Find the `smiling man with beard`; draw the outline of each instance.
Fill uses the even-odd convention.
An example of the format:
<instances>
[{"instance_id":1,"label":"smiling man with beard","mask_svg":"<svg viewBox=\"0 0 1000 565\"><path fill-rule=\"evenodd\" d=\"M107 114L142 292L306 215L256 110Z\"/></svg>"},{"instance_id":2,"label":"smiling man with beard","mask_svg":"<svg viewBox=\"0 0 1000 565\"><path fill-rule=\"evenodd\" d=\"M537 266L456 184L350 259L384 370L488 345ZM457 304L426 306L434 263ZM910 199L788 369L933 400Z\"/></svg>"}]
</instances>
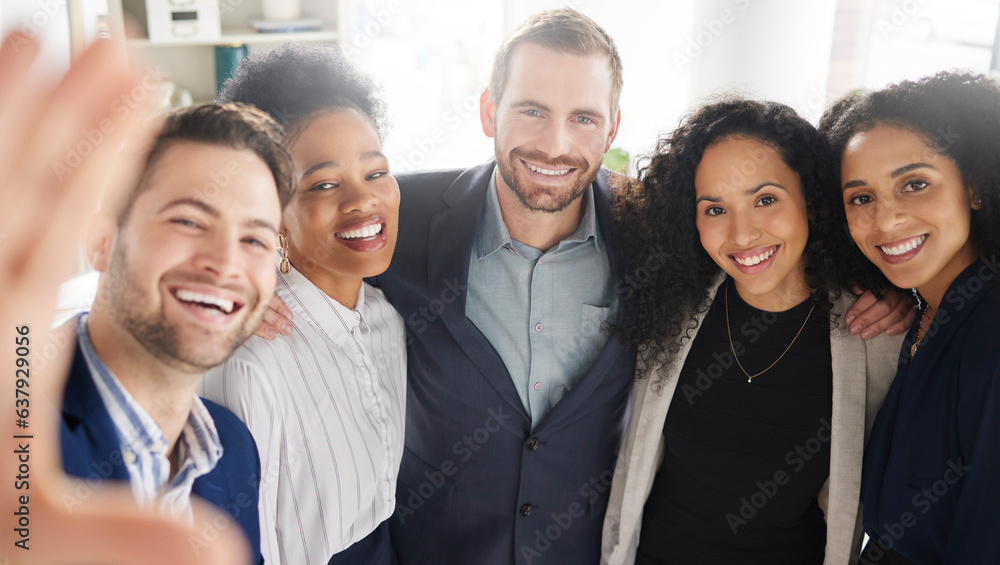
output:
<instances>
[{"instance_id":1,"label":"smiling man with beard","mask_svg":"<svg viewBox=\"0 0 1000 565\"><path fill-rule=\"evenodd\" d=\"M508 36L495 57L490 83L480 100L483 132L494 139L495 160L466 170L401 176L400 237L393 263L377 282L406 321L410 336L406 442L398 483L392 538L401 564L456 563L597 563L601 526L635 360L635 350L607 337L600 326L616 314L619 299L613 283L622 273L609 218L611 197L602 159L617 135L622 71L618 51L609 36L589 18L571 9L536 13Z\"/></svg>"},{"instance_id":2,"label":"smiling man with beard","mask_svg":"<svg viewBox=\"0 0 1000 565\"><path fill-rule=\"evenodd\" d=\"M169 115L147 156L138 184L112 215L102 215L87 240L87 257L101 275L97 297L90 312L74 319L78 341L63 403L62 450L67 473L86 478L88 487L106 480L127 480L139 505L173 516L191 519L190 494L198 494L227 512L246 532L259 562L259 526L257 514L259 464L255 445L246 427L230 412L194 394L203 373L226 359L253 331L274 288L273 258L281 212L291 192L291 159L281 144L282 128L263 112L240 105L206 105ZM213 542L211 531L225 524L210 524L203 539L191 540L193 547Z\"/></svg>"}]
</instances>

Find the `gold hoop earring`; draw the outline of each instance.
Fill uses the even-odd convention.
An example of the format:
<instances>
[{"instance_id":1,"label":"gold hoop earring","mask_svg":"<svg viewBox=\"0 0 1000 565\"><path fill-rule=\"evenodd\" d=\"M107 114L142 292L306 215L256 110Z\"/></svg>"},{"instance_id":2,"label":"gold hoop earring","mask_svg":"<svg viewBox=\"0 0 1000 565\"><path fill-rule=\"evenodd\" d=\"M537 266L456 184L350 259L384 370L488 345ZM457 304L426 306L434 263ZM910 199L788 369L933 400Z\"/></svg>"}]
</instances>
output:
<instances>
[{"instance_id":1,"label":"gold hoop earring","mask_svg":"<svg viewBox=\"0 0 1000 565\"><path fill-rule=\"evenodd\" d=\"M290 270L290 264L288 258L288 245L286 237L282 234L278 233L278 250L281 257L279 268L282 274L288 274Z\"/></svg>"}]
</instances>

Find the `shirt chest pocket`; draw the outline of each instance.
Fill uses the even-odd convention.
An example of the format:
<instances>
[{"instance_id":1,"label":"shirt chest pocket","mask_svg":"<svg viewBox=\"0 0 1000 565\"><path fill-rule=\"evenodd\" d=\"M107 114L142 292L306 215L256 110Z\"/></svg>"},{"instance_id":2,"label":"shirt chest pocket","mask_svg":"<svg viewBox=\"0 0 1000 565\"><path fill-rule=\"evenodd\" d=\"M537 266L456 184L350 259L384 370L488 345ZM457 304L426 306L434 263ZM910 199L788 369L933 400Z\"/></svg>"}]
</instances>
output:
<instances>
[{"instance_id":1,"label":"shirt chest pocket","mask_svg":"<svg viewBox=\"0 0 1000 565\"><path fill-rule=\"evenodd\" d=\"M604 326L605 322L611 320L616 313L618 307L612 306L597 306L586 304L581 304L580 335L589 340L600 341L602 345L606 338L606 332Z\"/></svg>"},{"instance_id":2,"label":"shirt chest pocket","mask_svg":"<svg viewBox=\"0 0 1000 565\"><path fill-rule=\"evenodd\" d=\"M583 376L598 356L607 339L607 333L603 325L616 313L617 308L613 306L600 306L581 304L578 319L569 318L566 330L555 342L555 348L552 353L555 363L555 369L565 377L570 385Z\"/></svg>"}]
</instances>

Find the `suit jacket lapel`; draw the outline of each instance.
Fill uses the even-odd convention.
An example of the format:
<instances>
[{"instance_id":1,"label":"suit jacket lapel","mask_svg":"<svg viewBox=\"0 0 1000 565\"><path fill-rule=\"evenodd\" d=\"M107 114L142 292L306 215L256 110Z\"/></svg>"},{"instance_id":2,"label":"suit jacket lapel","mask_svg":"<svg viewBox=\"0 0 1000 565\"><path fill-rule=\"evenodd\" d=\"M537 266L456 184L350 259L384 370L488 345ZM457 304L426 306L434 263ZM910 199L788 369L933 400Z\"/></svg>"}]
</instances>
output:
<instances>
[{"instance_id":1,"label":"suit jacket lapel","mask_svg":"<svg viewBox=\"0 0 1000 565\"><path fill-rule=\"evenodd\" d=\"M201 497L210 502L216 503L217 505L222 506L228 501L229 497L228 491L214 481L213 477L214 473L210 472L209 474L196 478L192 485L191 493Z\"/></svg>"},{"instance_id":2,"label":"suit jacket lapel","mask_svg":"<svg viewBox=\"0 0 1000 565\"><path fill-rule=\"evenodd\" d=\"M530 421L501 357L483 334L466 316L466 306L470 259L478 225L494 164L492 160L485 164L462 173L442 196L449 208L435 215L431 220L429 235L428 270L429 308L431 314L440 315L443 323L462 349L490 384L515 412ZM436 312L435 303L444 304L441 313ZM444 298L458 295L450 304L445 303Z\"/></svg>"},{"instance_id":3,"label":"suit jacket lapel","mask_svg":"<svg viewBox=\"0 0 1000 565\"><path fill-rule=\"evenodd\" d=\"M63 417L69 432L76 436L83 436L77 445L84 445L102 461L110 460L112 453L120 452L119 433L101 399L93 380L88 366L81 349L77 344L63 400ZM127 469L121 462L120 456L114 465L110 478L127 480L129 476Z\"/></svg>"}]
</instances>

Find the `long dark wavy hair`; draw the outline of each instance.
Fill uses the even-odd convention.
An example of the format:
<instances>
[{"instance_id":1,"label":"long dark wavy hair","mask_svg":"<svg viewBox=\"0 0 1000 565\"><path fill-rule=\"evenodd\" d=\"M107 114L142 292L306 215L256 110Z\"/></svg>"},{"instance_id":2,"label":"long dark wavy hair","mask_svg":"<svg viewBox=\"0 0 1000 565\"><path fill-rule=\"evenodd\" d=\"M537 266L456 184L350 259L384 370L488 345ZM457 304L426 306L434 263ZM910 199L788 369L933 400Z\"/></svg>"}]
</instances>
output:
<instances>
[{"instance_id":1,"label":"long dark wavy hair","mask_svg":"<svg viewBox=\"0 0 1000 565\"><path fill-rule=\"evenodd\" d=\"M618 181L619 194L613 212L628 270L619 288L624 296L625 314L615 329L619 339L640 348L637 378L645 377L654 365L671 361L696 325L696 315L706 309L707 298L721 270L703 248L696 225L695 173L706 149L730 137L757 139L774 148L799 178L805 197L809 221L809 236L804 252L806 256L805 279L812 291L811 299L820 313L829 316L832 300L852 284L879 291L890 286L849 240L843 204L832 188L837 186L828 145L813 126L785 104L738 98L727 98L704 106L685 118L674 132L661 134L654 152L642 160L637 179ZM871 279L860 272L866 267L878 275Z\"/></svg>"},{"instance_id":2,"label":"long dark wavy hair","mask_svg":"<svg viewBox=\"0 0 1000 565\"><path fill-rule=\"evenodd\" d=\"M935 151L954 162L968 187L972 187L976 197L981 200L981 209L971 211L971 237L980 255L989 256L1000 254L1000 132L1000 83L985 75L956 72L944 72L916 81L904 81L873 92L846 96L833 105L820 120L820 131L827 139L833 151L834 163L838 171L845 147L853 136L883 124L907 130L919 135Z\"/></svg>"}]
</instances>

